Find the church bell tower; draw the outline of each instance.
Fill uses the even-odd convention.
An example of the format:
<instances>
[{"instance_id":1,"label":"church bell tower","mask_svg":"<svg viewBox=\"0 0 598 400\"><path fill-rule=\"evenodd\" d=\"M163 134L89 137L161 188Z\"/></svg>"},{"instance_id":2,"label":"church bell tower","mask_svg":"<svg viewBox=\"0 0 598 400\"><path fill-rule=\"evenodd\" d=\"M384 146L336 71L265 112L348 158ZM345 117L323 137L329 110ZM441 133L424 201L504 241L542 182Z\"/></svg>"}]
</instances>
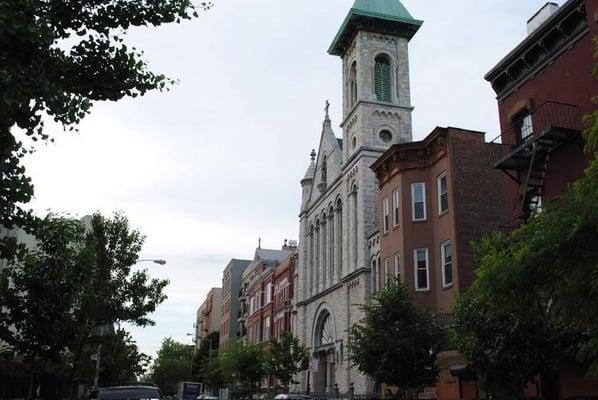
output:
<instances>
[{"instance_id":1,"label":"church bell tower","mask_svg":"<svg viewBox=\"0 0 598 400\"><path fill-rule=\"evenodd\" d=\"M329 54L342 57L343 68L343 123L344 161L363 150L385 151L393 144L412 141L411 106L409 72L408 43L422 25L422 21L415 20L399 0L356 0L329 49Z\"/></svg>"}]
</instances>

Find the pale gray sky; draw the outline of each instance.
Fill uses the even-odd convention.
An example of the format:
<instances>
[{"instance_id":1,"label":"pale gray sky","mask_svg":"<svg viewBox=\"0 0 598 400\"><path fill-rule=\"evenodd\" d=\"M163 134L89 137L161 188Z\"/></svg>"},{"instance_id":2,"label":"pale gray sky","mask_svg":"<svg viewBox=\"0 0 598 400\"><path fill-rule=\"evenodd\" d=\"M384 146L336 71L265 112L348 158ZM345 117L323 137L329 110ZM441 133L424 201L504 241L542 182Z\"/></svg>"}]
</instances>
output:
<instances>
[{"instance_id":1,"label":"pale gray sky","mask_svg":"<svg viewBox=\"0 0 598 400\"><path fill-rule=\"evenodd\" d=\"M170 279L169 298L154 315L157 326L132 331L142 350L153 356L165 336L189 343L196 311L210 287L220 285L222 270L230 258L251 258L260 236L264 247L278 248L285 238L298 238L299 181L308 165L308 155L319 139L325 99L329 99L336 134L340 137L341 64L339 59L325 52L354 0L215 0L216 6L197 20L155 29L136 29L128 34L128 42L142 48L153 70L181 80L167 93L153 93L141 98L97 105L76 135L56 133L56 143L41 148L27 165L36 185L35 208L85 215L97 210L107 213L122 209L148 238L142 258L167 258L167 266L148 265L153 275ZM412 96L415 140L425 137L435 126L453 126L486 131L488 139L498 135L497 109L494 94L482 76L526 35L526 20L544 4L544 0L403 0L413 17L426 21L410 45Z\"/></svg>"}]
</instances>

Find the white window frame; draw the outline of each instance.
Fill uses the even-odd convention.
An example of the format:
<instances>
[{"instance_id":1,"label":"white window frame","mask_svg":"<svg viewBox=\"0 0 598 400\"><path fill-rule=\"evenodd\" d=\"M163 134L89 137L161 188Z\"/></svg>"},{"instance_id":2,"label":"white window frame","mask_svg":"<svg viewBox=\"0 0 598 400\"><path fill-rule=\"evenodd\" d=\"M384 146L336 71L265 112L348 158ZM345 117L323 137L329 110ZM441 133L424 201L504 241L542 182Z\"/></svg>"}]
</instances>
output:
<instances>
[{"instance_id":1,"label":"white window frame","mask_svg":"<svg viewBox=\"0 0 598 400\"><path fill-rule=\"evenodd\" d=\"M414 251L414 274L415 292L426 292L430 290L430 278L429 257L429 253L428 248L415 248ZM425 288L419 287L418 260L418 252L422 252L420 251L425 251L426 269L425 267L426 273L426 281L427 285Z\"/></svg>"},{"instance_id":2,"label":"white window frame","mask_svg":"<svg viewBox=\"0 0 598 400\"><path fill-rule=\"evenodd\" d=\"M416 222L421 221L427 221L426 193L426 186L425 182L417 182L411 184L411 194L412 216L412 220ZM416 218L415 211L415 203L416 205L415 196L415 192L417 186L421 186L422 190L423 204L423 218Z\"/></svg>"},{"instance_id":3,"label":"white window frame","mask_svg":"<svg viewBox=\"0 0 598 400\"><path fill-rule=\"evenodd\" d=\"M449 211L448 192L448 179L446 171L442 172L437 178L437 193L438 207L438 211L439 215L443 215ZM442 190L442 183L441 183L443 178L445 179L446 183L446 192L444 193L446 196L447 202L447 209L445 210L442 209L442 203L441 199L443 194L441 190Z\"/></svg>"},{"instance_id":4,"label":"white window frame","mask_svg":"<svg viewBox=\"0 0 598 400\"><path fill-rule=\"evenodd\" d=\"M385 285L388 285L390 278L390 258L386 258L384 261L384 275L385 273L384 279Z\"/></svg>"},{"instance_id":5,"label":"white window frame","mask_svg":"<svg viewBox=\"0 0 598 400\"><path fill-rule=\"evenodd\" d=\"M452 268L453 264L453 255L454 253L450 239L441 244L441 271L443 288L448 288L453 286L454 282L454 268ZM445 270L448 263L446 263L446 247L450 245L451 251L451 282L449 283L446 282L446 275Z\"/></svg>"},{"instance_id":6,"label":"white window frame","mask_svg":"<svg viewBox=\"0 0 598 400\"><path fill-rule=\"evenodd\" d=\"M399 203L400 199L399 190L397 187L392 193L392 211L393 227L395 227L399 226L400 222L400 212Z\"/></svg>"},{"instance_id":7,"label":"white window frame","mask_svg":"<svg viewBox=\"0 0 598 400\"><path fill-rule=\"evenodd\" d=\"M272 302L272 283L268 283L266 287L265 305L266 305Z\"/></svg>"},{"instance_id":8,"label":"white window frame","mask_svg":"<svg viewBox=\"0 0 598 400\"><path fill-rule=\"evenodd\" d=\"M384 197L382 201L383 215L383 232L388 234L389 230L389 224L390 220L389 211L389 204L388 197Z\"/></svg>"},{"instance_id":9,"label":"white window frame","mask_svg":"<svg viewBox=\"0 0 598 400\"><path fill-rule=\"evenodd\" d=\"M521 124L520 131L521 140L524 141L528 138L532 136L534 134L533 119L532 114L530 113L526 113L521 120Z\"/></svg>"},{"instance_id":10,"label":"white window frame","mask_svg":"<svg viewBox=\"0 0 598 400\"><path fill-rule=\"evenodd\" d=\"M394 257L395 277L401 279L399 280L403 281L403 277L401 273L401 269L400 252L396 252L394 256Z\"/></svg>"}]
</instances>

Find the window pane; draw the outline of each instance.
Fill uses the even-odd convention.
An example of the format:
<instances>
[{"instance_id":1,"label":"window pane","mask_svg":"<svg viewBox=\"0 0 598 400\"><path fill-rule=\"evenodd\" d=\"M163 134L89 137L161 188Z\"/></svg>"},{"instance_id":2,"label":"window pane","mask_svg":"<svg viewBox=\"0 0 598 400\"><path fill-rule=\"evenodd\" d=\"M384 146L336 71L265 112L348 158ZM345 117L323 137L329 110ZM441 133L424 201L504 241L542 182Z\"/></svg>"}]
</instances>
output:
<instances>
[{"instance_id":1,"label":"window pane","mask_svg":"<svg viewBox=\"0 0 598 400\"><path fill-rule=\"evenodd\" d=\"M416 202L423 202L424 200L423 189L423 185L421 184L415 184L413 187L413 200Z\"/></svg>"},{"instance_id":2,"label":"window pane","mask_svg":"<svg viewBox=\"0 0 598 400\"><path fill-rule=\"evenodd\" d=\"M418 269L417 273L418 277L418 289L423 289L427 288L427 271L424 269Z\"/></svg>"},{"instance_id":3,"label":"window pane","mask_svg":"<svg viewBox=\"0 0 598 400\"><path fill-rule=\"evenodd\" d=\"M415 211L415 219L424 219L425 215L424 214L424 202L414 203Z\"/></svg>"},{"instance_id":4,"label":"window pane","mask_svg":"<svg viewBox=\"0 0 598 400\"><path fill-rule=\"evenodd\" d=\"M440 200L440 213L448 211L448 195L449 194L445 193L441 195Z\"/></svg>"}]
</instances>

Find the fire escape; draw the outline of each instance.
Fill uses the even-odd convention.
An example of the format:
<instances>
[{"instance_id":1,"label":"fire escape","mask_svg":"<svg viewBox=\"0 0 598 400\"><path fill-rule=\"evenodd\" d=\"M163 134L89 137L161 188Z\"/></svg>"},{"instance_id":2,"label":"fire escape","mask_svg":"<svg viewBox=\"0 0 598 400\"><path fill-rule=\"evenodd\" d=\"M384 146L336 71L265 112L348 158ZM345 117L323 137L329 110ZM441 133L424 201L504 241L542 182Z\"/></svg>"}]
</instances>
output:
<instances>
[{"instance_id":1,"label":"fire escape","mask_svg":"<svg viewBox=\"0 0 598 400\"><path fill-rule=\"evenodd\" d=\"M574 142L583 148L583 138L581 132L581 118L577 107L569 104L554 102L547 102L531 110L523 113L511 127L501 134L499 152L494 167L502 171L518 185L519 220L526 220L536 211L541 209L548 174L551 170L551 159L559 147Z\"/></svg>"}]
</instances>

